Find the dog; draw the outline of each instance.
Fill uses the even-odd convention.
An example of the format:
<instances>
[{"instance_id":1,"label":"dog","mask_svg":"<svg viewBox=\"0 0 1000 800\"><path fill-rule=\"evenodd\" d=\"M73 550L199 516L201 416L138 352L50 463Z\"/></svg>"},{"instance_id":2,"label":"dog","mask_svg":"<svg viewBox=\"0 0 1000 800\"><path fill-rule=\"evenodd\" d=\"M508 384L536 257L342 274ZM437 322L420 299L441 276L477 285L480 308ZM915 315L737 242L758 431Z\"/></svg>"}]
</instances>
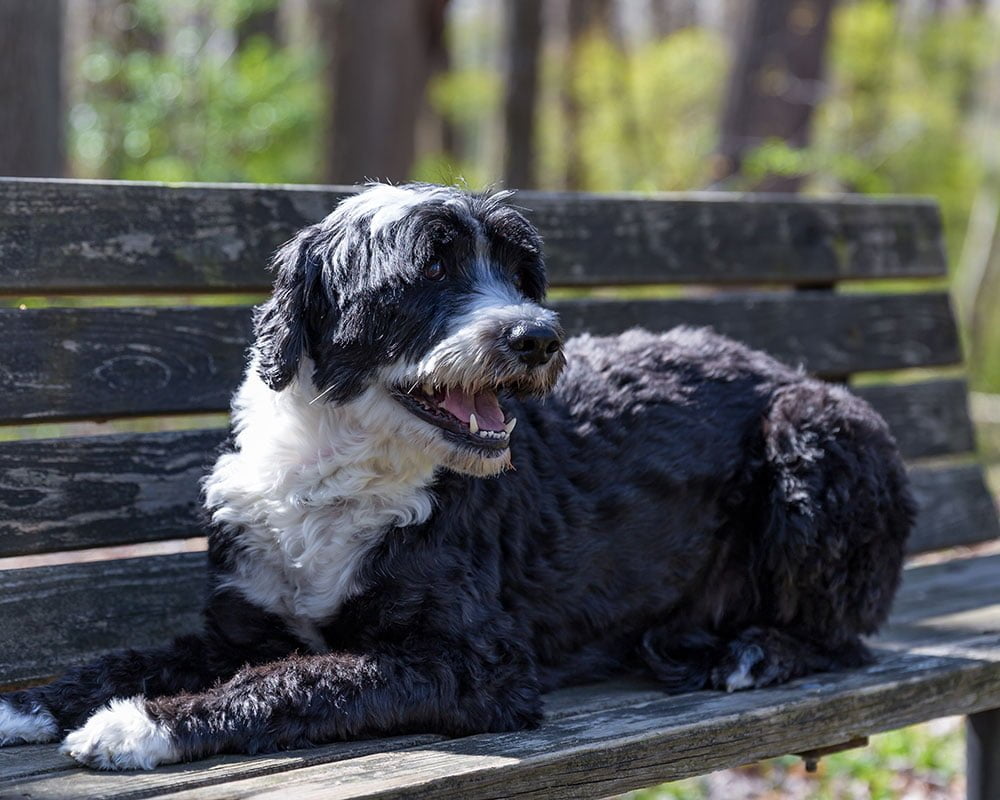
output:
<instances>
[{"instance_id":1,"label":"dog","mask_svg":"<svg viewBox=\"0 0 1000 800\"><path fill-rule=\"evenodd\" d=\"M64 740L63 750L82 764L101 769L140 769L227 752L258 753L338 740L422 731L454 736L531 728L542 719L543 692L624 673L652 675L670 692L761 688L817 671L857 667L872 659L861 637L874 632L889 613L915 509L903 465L886 424L865 401L707 329L680 328L659 335L636 329L615 337L565 337L556 314L542 306L546 285L539 234L503 193L479 194L428 185L375 185L341 202L326 220L305 229L276 253L274 294L256 310L250 360L233 403L232 438L204 483L209 530L209 592L202 631L155 650L113 652L48 684L0 697L0 744Z\"/></svg>"}]
</instances>

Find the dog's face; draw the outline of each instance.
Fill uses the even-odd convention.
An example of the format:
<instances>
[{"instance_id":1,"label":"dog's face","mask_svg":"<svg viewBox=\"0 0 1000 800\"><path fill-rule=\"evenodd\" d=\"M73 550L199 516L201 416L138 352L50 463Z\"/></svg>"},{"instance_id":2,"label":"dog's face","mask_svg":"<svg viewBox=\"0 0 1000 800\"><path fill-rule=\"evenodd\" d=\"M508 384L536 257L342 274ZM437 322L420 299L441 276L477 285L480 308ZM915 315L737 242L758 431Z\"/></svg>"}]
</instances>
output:
<instances>
[{"instance_id":1,"label":"dog's face","mask_svg":"<svg viewBox=\"0 0 1000 800\"><path fill-rule=\"evenodd\" d=\"M273 297L256 311L256 362L260 376L272 390L280 391L299 376L300 365L311 363L315 402L346 404L362 399L379 404L381 417L399 426L399 435L432 452L440 464L474 475L494 475L509 465L509 445L515 422L502 409L505 395L541 395L552 387L563 365L562 332L555 313L540 306L546 287L539 235L521 214L502 203L504 195L480 196L441 186L375 186L345 201L322 223L306 229L279 251L274 266L277 273Z\"/></svg>"}]
</instances>

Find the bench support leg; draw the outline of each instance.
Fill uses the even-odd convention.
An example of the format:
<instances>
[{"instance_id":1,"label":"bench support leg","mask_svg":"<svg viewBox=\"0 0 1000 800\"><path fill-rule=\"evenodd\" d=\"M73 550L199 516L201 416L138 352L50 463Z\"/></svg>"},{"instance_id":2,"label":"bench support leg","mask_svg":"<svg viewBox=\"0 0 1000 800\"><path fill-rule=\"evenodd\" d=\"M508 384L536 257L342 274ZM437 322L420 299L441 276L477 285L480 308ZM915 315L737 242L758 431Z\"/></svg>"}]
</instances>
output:
<instances>
[{"instance_id":1,"label":"bench support leg","mask_svg":"<svg viewBox=\"0 0 1000 800\"><path fill-rule=\"evenodd\" d=\"M995 709L968 716L966 723L966 754L967 796L968 800L995 800L1000 797L1000 709Z\"/></svg>"}]
</instances>

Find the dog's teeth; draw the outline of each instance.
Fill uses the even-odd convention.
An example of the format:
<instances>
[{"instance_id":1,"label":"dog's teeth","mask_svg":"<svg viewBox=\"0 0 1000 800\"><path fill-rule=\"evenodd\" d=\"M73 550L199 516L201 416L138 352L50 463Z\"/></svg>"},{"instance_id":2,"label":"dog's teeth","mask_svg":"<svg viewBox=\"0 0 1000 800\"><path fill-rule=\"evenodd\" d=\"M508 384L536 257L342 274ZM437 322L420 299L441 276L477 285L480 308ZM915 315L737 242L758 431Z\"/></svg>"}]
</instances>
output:
<instances>
[{"instance_id":1,"label":"dog's teeth","mask_svg":"<svg viewBox=\"0 0 1000 800\"><path fill-rule=\"evenodd\" d=\"M479 432L479 427L478 422L474 413L471 413L469 420L469 429L472 434L475 434Z\"/></svg>"},{"instance_id":2,"label":"dog's teeth","mask_svg":"<svg viewBox=\"0 0 1000 800\"><path fill-rule=\"evenodd\" d=\"M516 417L512 417L504 426L504 430L508 436L511 434L517 422Z\"/></svg>"},{"instance_id":3,"label":"dog's teeth","mask_svg":"<svg viewBox=\"0 0 1000 800\"><path fill-rule=\"evenodd\" d=\"M433 386L429 381L423 384L422 390L426 395L431 396L435 394Z\"/></svg>"}]
</instances>

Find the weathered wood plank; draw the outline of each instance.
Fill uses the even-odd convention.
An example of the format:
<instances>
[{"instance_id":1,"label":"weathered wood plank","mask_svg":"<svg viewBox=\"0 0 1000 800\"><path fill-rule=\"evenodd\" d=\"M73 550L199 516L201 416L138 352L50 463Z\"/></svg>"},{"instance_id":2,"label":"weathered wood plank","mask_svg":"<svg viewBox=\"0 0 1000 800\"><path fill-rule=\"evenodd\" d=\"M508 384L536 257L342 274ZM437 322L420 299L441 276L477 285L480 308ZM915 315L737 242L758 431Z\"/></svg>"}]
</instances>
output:
<instances>
[{"instance_id":1,"label":"weathered wood plank","mask_svg":"<svg viewBox=\"0 0 1000 800\"><path fill-rule=\"evenodd\" d=\"M223 429L89 437L0 443L0 557L202 536L205 532L201 510L199 482L211 466L215 452L228 433Z\"/></svg>"},{"instance_id":2,"label":"weathered wood plank","mask_svg":"<svg viewBox=\"0 0 1000 800\"><path fill-rule=\"evenodd\" d=\"M919 508L916 526L908 545L909 553L922 552L992 540L1000 535L995 501L985 485L981 468L975 464L953 467L913 469L910 473L914 492Z\"/></svg>"},{"instance_id":3,"label":"weathered wood plank","mask_svg":"<svg viewBox=\"0 0 1000 800\"><path fill-rule=\"evenodd\" d=\"M925 641L935 638L933 632L939 630L950 636L963 635L971 636L993 632L1000 633L1000 555L957 558L929 565L910 567L905 570L903 584L894 602L890 623L880 634L879 641L887 643Z\"/></svg>"},{"instance_id":4,"label":"weathered wood plank","mask_svg":"<svg viewBox=\"0 0 1000 800\"><path fill-rule=\"evenodd\" d=\"M0 309L0 338L7 346L0 350L0 390L4 397L0 421L65 419L174 412L200 412L226 409L243 367L249 334L249 310L238 307L162 308L94 308ZM941 292L910 295L851 294L845 295L769 292L667 300L569 300L553 303L569 332L615 333L636 326L662 331L679 324L706 325L822 374L954 364L962 358L947 296Z\"/></svg>"},{"instance_id":5,"label":"weathered wood plank","mask_svg":"<svg viewBox=\"0 0 1000 800\"><path fill-rule=\"evenodd\" d=\"M0 421L33 421L181 412L225 410L240 377L250 333L250 316L246 307L215 307L211 308L44 309L23 310L0 309L0 339L6 345L0 352L0 391L4 398Z\"/></svg>"},{"instance_id":6,"label":"weathered wood plank","mask_svg":"<svg viewBox=\"0 0 1000 800\"><path fill-rule=\"evenodd\" d=\"M721 194L655 195L601 195L519 192L514 201L537 223L545 240L550 276L554 285L594 285L684 282L739 283L756 282L827 283L835 280L945 275L939 210L932 202L902 198L876 199L852 196L830 199ZM299 227L322 219L352 188L233 185L183 185L7 179L0 181L0 291L27 293L126 291L261 291L269 282L264 266L273 250Z\"/></svg>"},{"instance_id":7,"label":"weathered wood plank","mask_svg":"<svg viewBox=\"0 0 1000 800\"><path fill-rule=\"evenodd\" d=\"M860 735L887 730L948 714L980 710L1000 701L1000 637L991 635L931 654L909 651L885 653L874 667L836 674L816 675L775 689L729 694L706 692L663 698L606 710L551 719L536 731L475 736L291 769L240 779L240 769L263 769L259 759L234 759L206 770L195 765L171 768L148 775L111 775L77 770L23 779L0 786L3 797L55 798L73 795L93 798L157 796L163 794L194 800L246 797L349 798L476 798L495 800L514 797L595 798L797 751L828 746ZM322 748L328 752L336 759L338 748Z\"/></svg>"},{"instance_id":8,"label":"weathered wood plank","mask_svg":"<svg viewBox=\"0 0 1000 800\"><path fill-rule=\"evenodd\" d=\"M887 421L905 458L911 459L970 452L975 449L974 432L968 409L968 393L965 381L958 379L944 379L912 383L857 387L852 390L869 402Z\"/></svg>"},{"instance_id":9,"label":"weathered wood plank","mask_svg":"<svg viewBox=\"0 0 1000 800\"><path fill-rule=\"evenodd\" d=\"M188 554L0 571L0 684L49 678L71 664L86 660L106 651L126 646L144 647L164 643L175 635L198 627L205 583L205 554Z\"/></svg>"}]
</instances>

